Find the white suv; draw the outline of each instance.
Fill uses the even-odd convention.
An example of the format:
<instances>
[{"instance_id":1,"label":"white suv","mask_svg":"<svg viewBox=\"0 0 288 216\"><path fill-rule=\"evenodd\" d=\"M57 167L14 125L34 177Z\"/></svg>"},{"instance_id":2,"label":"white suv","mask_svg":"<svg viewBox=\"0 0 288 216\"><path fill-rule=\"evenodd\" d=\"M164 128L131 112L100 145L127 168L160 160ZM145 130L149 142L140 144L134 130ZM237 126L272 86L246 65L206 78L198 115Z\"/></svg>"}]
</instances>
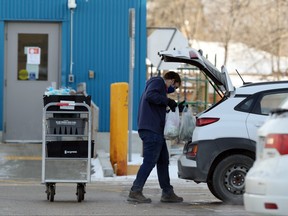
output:
<instances>
[{"instance_id":1,"label":"white suv","mask_svg":"<svg viewBox=\"0 0 288 216\"><path fill-rule=\"evenodd\" d=\"M193 180L198 183L202 182L206 182L210 190L214 196L223 201L228 203L239 204L243 204L243 194L245 191L245 176L255 160L256 131L263 124L271 110L277 107L282 100L288 96L288 81L274 82L266 82L245 84L237 89L233 86L226 69L223 65L220 71L212 64L208 60L202 56L202 52L191 48L181 50L161 51L159 54L165 62L180 62L192 65L198 67L214 85L213 86L222 97L220 101L208 109L196 116L196 127L193 133L192 140L184 146L183 153L178 161L178 174L179 178Z\"/></svg>"},{"instance_id":2,"label":"white suv","mask_svg":"<svg viewBox=\"0 0 288 216\"><path fill-rule=\"evenodd\" d=\"M264 213L272 215L287 215L288 209L287 202L288 204L288 189L287 185L288 181L288 168L287 170L288 159L288 99L279 109L273 111L268 119L258 131L258 139L256 149L256 160L252 167L247 174L245 183L246 189L244 196L244 201L245 209L251 212L260 213Z\"/></svg>"}]
</instances>

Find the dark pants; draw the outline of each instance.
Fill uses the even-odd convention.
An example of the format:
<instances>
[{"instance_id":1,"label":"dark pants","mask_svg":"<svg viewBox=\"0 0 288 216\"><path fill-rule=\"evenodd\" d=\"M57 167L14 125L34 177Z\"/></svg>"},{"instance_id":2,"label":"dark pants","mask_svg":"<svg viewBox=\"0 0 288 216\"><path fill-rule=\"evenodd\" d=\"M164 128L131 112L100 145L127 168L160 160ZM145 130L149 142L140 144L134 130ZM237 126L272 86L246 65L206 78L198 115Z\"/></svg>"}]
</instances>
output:
<instances>
[{"instance_id":1,"label":"dark pants","mask_svg":"<svg viewBox=\"0 0 288 216\"><path fill-rule=\"evenodd\" d=\"M144 157L142 165L140 167L135 180L131 189L133 191L142 191L145 183L153 168L157 165L157 169L158 179L160 186L163 191L163 193L168 194L173 191L173 187L170 185L169 168L168 169L169 163L169 155L165 138L164 140L164 135L157 134L148 130L139 130L139 135L143 142L143 157Z\"/></svg>"}]
</instances>

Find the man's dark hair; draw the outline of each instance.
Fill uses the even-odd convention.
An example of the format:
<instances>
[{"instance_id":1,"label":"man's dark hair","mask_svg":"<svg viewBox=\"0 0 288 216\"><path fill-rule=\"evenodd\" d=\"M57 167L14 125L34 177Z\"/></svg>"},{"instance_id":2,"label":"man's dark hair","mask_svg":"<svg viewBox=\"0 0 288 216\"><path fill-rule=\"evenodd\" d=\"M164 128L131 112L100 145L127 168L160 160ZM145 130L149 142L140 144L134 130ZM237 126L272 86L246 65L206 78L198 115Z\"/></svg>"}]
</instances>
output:
<instances>
[{"instance_id":1,"label":"man's dark hair","mask_svg":"<svg viewBox=\"0 0 288 216\"><path fill-rule=\"evenodd\" d=\"M173 71L170 71L166 73L165 72L164 79L174 79L175 81L175 82L179 83L179 87L181 84L181 79L178 73L177 73Z\"/></svg>"}]
</instances>

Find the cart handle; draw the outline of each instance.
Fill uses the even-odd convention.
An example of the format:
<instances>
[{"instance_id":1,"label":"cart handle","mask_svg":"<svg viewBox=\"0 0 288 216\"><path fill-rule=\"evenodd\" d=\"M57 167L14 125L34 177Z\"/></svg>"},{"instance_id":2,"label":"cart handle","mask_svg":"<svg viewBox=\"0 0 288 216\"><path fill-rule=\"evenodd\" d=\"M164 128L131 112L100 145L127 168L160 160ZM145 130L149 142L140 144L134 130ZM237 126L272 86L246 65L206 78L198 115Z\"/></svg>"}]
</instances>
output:
<instances>
[{"instance_id":1,"label":"cart handle","mask_svg":"<svg viewBox=\"0 0 288 216\"><path fill-rule=\"evenodd\" d=\"M75 103L56 103L56 106L75 106Z\"/></svg>"}]
</instances>

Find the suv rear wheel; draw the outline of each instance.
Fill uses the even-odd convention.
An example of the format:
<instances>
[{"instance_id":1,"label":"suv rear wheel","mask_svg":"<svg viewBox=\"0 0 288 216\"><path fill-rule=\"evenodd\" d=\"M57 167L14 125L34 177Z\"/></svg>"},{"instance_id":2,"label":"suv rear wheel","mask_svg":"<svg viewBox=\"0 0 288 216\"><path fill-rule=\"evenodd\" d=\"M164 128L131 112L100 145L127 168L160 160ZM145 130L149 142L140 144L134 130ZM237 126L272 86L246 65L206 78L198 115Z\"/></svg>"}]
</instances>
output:
<instances>
[{"instance_id":1,"label":"suv rear wheel","mask_svg":"<svg viewBox=\"0 0 288 216\"><path fill-rule=\"evenodd\" d=\"M244 155L232 155L227 157L220 162L215 169L212 179L213 189L213 194L217 195L216 197L220 198L224 202L234 204L243 204L243 195L245 191L245 177L247 173L253 164L254 160L248 156Z\"/></svg>"}]
</instances>

